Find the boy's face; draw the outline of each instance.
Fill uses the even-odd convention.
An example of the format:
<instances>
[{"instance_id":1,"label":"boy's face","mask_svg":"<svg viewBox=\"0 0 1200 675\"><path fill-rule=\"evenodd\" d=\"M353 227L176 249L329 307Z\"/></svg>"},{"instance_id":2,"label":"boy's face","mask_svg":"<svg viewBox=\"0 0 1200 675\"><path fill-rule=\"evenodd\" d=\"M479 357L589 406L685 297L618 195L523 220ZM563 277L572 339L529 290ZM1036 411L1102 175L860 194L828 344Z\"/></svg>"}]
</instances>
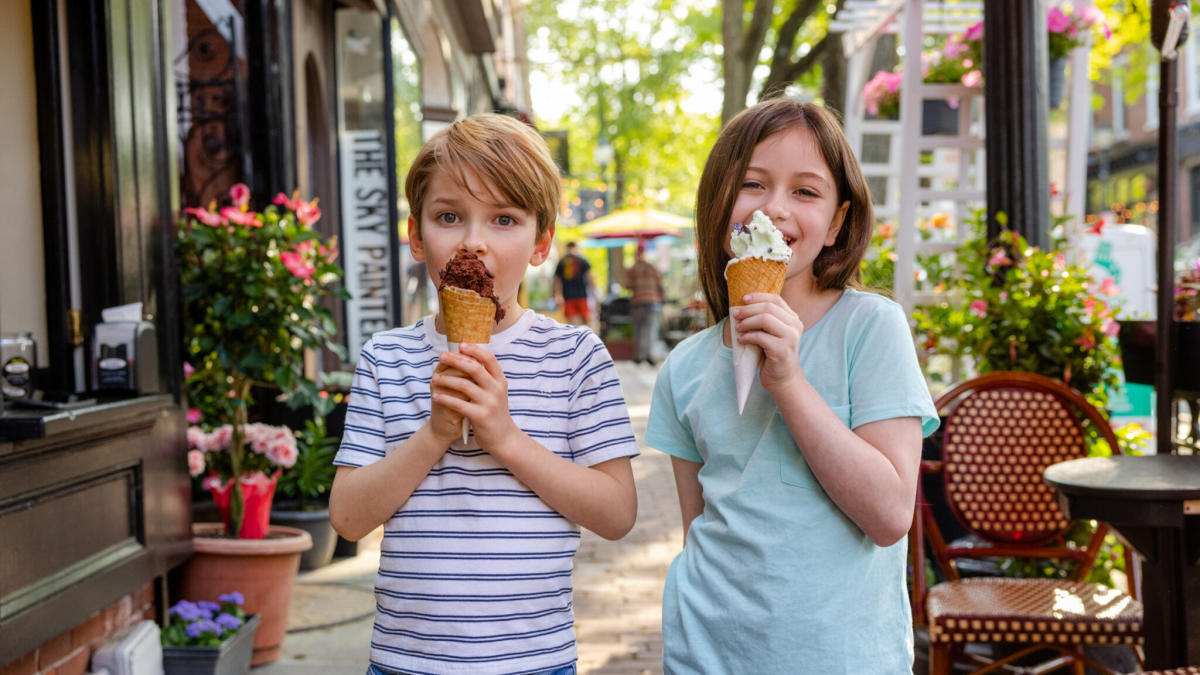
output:
<instances>
[{"instance_id":1,"label":"boy's face","mask_svg":"<svg viewBox=\"0 0 1200 675\"><path fill-rule=\"evenodd\" d=\"M495 330L502 330L517 320L521 313L517 298L517 292L529 265L538 265L545 261L552 243L553 227L538 238L536 214L513 206L489 183L470 170L463 171L469 189L462 188L446 170L434 172L428 185L418 230L416 218L409 218L409 237L413 258L426 262L433 283L439 284L441 271L449 260L460 252L477 254L494 277L495 294L506 315Z\"/></svg>"}]
</instances>

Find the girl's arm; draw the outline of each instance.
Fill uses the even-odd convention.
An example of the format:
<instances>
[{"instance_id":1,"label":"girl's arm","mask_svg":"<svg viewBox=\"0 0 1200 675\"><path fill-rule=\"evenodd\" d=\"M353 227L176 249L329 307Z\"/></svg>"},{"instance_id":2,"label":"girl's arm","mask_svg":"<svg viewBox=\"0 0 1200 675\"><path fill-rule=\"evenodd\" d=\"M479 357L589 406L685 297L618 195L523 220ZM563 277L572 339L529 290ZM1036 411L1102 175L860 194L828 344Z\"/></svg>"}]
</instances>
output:
<instances>
[{"instance_id":1,"label":"girl's arm","mask_svg":"<svg viewBox=\"0 0 1200 675\"><path fill-rule=\"evenodd\" d=\"M679 500L682 521L684 544L691 523L703 511L703 501L702 488L698 479L698 473L702 467L702 463L688 461L672 456L672 467Z\"/></svg>"},{"instance_id":2,"label":"girl's arm","mask_svg":"<svg viewBox=\"0 0 1200 675\"><path fill-rule=\"evenodd\" d=\"M447 370L435 377L434 402L470 419L478 443L552 508L565 517L607 539L619 539L631 529L636 519L637 499L629 457L620 457L586 467L559 456L532 439L514 423L508 409L507 381L495 356L485 348L464 342L459 353L446 352L440 357Z\"/></svg>"},{"instance_id":3,"label":"girl's arm","mask_svg":"<svg viewBox=\"0 0 1200 675\"><path fill-rule=\"evenodd\" d=\"M446 452L451 441L437 438L433 433L431 424L426 423L415 433L377 462L361 467L340 466L336 472L329 499L330 520L337 533L348 540L358 540L392 517L404 504L432 468Z\"/></svg>"},{"instance_id":4,"label":"girl's arm","mask_svg":"<svg viewBox=\"0 0 1200 675\"><path fill-rule=\"evenodd\" d=\"M845 426L806 378L796 356L803 325L795 313L780 296L771 294L749 294L746 305L732 309L731 314L736 323L742 344L758 344L765 356L759 379L777 403L784 420L815 477L836 505L879 546L889 546L904 536L912 525L921 448L921 423L917 417L896 418L865 424L852 431Z\"/></svg>"}]
</instances>

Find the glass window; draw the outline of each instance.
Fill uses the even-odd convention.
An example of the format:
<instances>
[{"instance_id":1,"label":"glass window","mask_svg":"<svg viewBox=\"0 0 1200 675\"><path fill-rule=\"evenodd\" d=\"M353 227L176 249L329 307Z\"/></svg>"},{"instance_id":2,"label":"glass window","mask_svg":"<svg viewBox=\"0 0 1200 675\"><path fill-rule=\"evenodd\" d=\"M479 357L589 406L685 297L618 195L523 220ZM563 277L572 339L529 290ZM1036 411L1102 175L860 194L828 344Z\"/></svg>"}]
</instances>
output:
<instances>
[{"instance_id":1,"label":"glass window","mask_svg":"<svg viewBox=\"0 0 1200 675\"><path fill-rule=\"evenodd\" d=\"M403 189L408 170L423 142L422 131L421 66L400 22L394 19L391 25L391 37L397 184L395 189L399 210L398 228L401 245L399 260L401 284L401 323L408 324L429 313L435 302L435 294L424 263L418 263L411 256L407 238L407 220L409 216L409 205Z\"/></svg>"}]
</instances>

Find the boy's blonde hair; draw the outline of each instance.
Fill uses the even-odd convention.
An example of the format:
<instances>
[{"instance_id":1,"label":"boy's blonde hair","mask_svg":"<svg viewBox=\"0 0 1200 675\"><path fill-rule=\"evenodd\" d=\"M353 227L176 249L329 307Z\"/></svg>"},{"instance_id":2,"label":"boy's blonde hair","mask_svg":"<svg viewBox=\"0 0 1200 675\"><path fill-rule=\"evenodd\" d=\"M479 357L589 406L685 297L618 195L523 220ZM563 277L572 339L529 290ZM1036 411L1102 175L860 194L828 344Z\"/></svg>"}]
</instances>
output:
<instances>
[{"instance_id":1,"label":"boy's blonde hair","mask_svg":"<svg viewBox=\"0 0 1200 675\"><path fill-rule=\"evenodd\" d=\"M842 289L846 287L861 287L861 261L869 243L874 221L870 191L836 114L818 105L783 97L760 102L736 115L721 132L708 158L697 189L696 229L701 285L714 320L718 321L728 316L729 302L724 270L730 256L724 250L732 210L755 147L768 137L798 126L809 129L836 185L838 204L850 202L834 244L823 248L812 264L817 286L822 289Z\"/></svg>"},{"instance_id":2,"label":"boy's blonde hair","mask_svg":"<svg viewBox=\"0 0 1200 675\"><path fill-rule=\"evenodd\" d=\"M486 113L460 119L438 132L425 143L415 159L406 178L405 193L419 235L423 202L433 175L438 171L447 171L460 187L469 191L465 173L468 169L495 188L501 197L520 209L534 213L537 219L537 234L539 238L553 227L560 207L561 189L558 169L543 138L531 127L509 116ZM487 195L473 195L485 202L492 198Z\"/></svg>"}]
</instances>

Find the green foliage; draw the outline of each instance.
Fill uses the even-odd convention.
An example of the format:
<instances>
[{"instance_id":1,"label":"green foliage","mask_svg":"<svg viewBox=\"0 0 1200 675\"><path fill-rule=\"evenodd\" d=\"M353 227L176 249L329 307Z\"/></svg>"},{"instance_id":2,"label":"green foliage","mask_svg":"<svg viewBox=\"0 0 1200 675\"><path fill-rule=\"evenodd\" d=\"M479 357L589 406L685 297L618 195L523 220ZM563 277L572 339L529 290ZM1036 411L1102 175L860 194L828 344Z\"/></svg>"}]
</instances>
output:
<instances>
[{"instance_id":1,"label":"green foliage","mask_svg":"<svg viewBox=\"0 0 1200 675\"><path fill-rule=\"evenodd\" d=\"M318 233L298 218L295 209L269 206L262 213L242 212L227 206L224 215L196 209L179 226L177 248L181 281L186 359L195 370L186 382L190 406L198 408L207 426L232 421L234 410L250 403L248 388L251 383L277 384L286 391L316 396L317 386L304 377L304 350L326 347L342 355L345 351L337 340L333 314L319 302L323 296L350 297L342 287L335 287L343 272L334 262L337 253L333 242L322 242ZM228 219L230 215L248 220L252 217L256 224L238 224ZM216 223L207 225L197 217Z\"/></svg>"},{"instance_id":2,"label":"green foliage","mask_svg":"<svg viewBox=\"0 0 1200 675\"><path fill-rule=\"evenodd\" d=\"M1007 370L1035 373L1065 381L1103 410L1108 399L1104 387L1115 388L1118 383L1113 368L1118 358L1114 310L1100 294L1101 290L1082 266L1066 262L1062 241L1057 241L1048 252L1029 245L1015 232L1004 230L994 243L984 239L984 211L979 210L970 223L976 234L955 251L956 262L952 276L945 281L946 299L934 304L915 308L917 338L932 353L969 358L978 373Z\"/></svg>"},{"instance_id":3,"label":"green foliage","mask_svg":"<svg viewBox=\"0 0 1200 675\"><path fill-rule=\"evenodd\" d=\"M338 448L339 438L327 435L326 417L344 397L340 394L320 396L313 403L313 418L305 422L305 429L298 434L298 451L296 463L281 475L277 485L277 493L284 498L297 500L302 511L306 501L324 498L331 488L336 471L333 461Z\"/></svg>"}]
</instances>

